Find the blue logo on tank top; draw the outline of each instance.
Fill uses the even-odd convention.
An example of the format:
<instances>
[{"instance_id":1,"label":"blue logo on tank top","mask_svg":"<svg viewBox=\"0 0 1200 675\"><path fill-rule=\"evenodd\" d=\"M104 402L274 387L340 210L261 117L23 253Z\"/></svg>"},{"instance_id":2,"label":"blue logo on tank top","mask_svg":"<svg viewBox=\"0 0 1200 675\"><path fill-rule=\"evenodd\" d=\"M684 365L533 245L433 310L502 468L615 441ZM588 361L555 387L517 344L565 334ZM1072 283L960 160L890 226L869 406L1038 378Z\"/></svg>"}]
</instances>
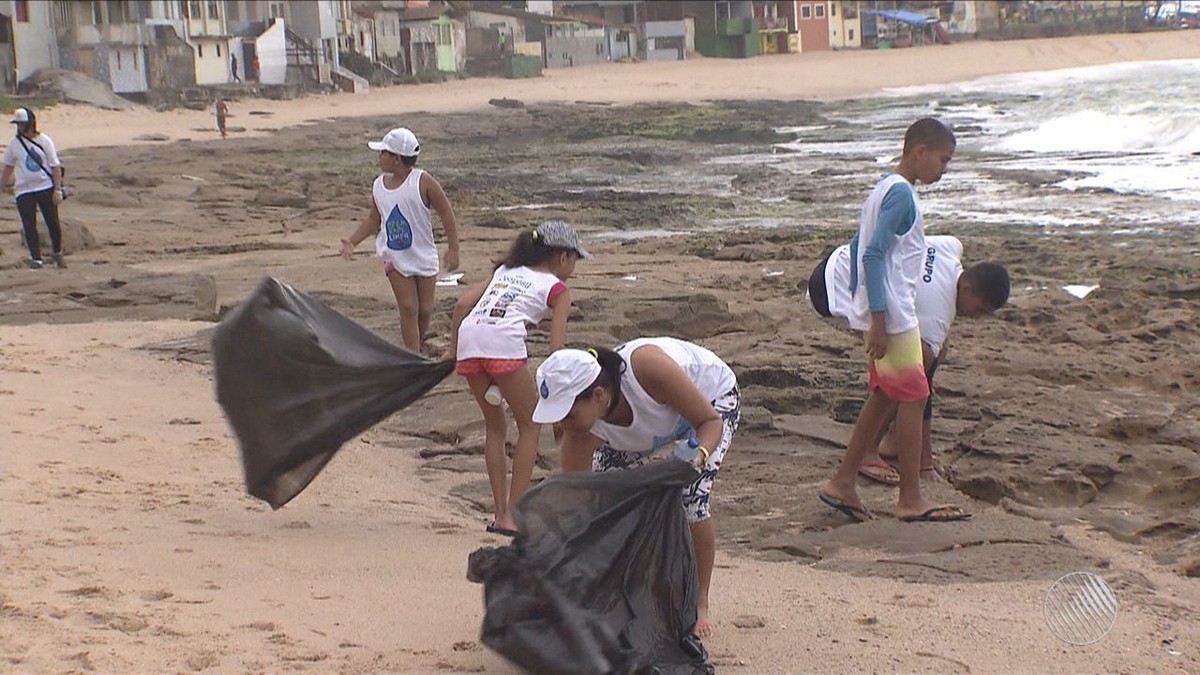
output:
<instances>
[{"instance_id":1,"label":"blue logo on tank top","mask_svg":"<svg viewBox=\"0 0 1200 675\"><path fill-rule=\"evenodd\" d=\"M412 246L413 240L412 228L410 224L400 211L397 205L392 210L388 215L384 225L387 239L387 247L392 250L401 251L407 250Z\"/></svg>"},{"instance_id":2,"label":"blue logo on tank top","mask_svg":"<svg viewBox=\"0 0 1200 675\"><path fill-rule=\"evenodd\" d=\"M654 436L652 442L652 449L657 449L685 435L693 429L690 424L685 418L680 417L675 429L667 436Z\"/></svg>"}]
</instances>

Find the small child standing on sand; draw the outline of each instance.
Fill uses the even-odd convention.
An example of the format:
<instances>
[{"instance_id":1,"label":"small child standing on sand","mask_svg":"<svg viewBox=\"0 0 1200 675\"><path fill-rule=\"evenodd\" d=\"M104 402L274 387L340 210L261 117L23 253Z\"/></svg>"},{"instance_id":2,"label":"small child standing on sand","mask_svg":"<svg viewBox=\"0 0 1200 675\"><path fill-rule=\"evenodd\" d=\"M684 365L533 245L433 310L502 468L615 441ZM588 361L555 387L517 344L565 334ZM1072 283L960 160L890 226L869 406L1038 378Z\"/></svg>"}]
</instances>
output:
<instances>
[{"instance_id":1,"label":"small child standing on sand","mask_svg":"<svg viewBox=\"0 0 1200 675\"><path fill-rule=\"evenodd\" d=\"M457 359L457 372L465 377L485 420L485 461L495 505L495 518L487 531L512 536L516 533L511 509L529 488L537 450L540 426L531 420L539 396L528 363L527 324L535 325L550 315L550 352L564 347L566 323L572 305L565 282L572 276L578 259L590 257L581 244L575 231L563 221L546 221L534 229L521 232L489 280L476 286L457 301L452 317L450 354ZM507 422L503 409L490 390L496 386L513 413L519 433L513 459L511 487L506 485L507 463L505 454Z\"/></svg>"},{"instance_id":2,"label":"small child standing on sand","mask_svg":"<svg viewBox=\"0 0 1200 675\"><path fill-rule=\"evenodd\" d=\"M370 142L368 147L379 152L380 174L372 185L372 207L359 226L348 238L341 241L341 255L349 261L356 245L376 231L376 254L385 261L384 272L390 282L398 307L404 347L419 355L431 320L440 261L430 216L431 210L437 213L442 223L448 243L444 261L447 272L455 270L459 264L458 224L450 203L438 181L426 172L415 167L421 149L416 136L408 128L396 128L388 132L380 142Z\"/></svg>"}]
</instances>

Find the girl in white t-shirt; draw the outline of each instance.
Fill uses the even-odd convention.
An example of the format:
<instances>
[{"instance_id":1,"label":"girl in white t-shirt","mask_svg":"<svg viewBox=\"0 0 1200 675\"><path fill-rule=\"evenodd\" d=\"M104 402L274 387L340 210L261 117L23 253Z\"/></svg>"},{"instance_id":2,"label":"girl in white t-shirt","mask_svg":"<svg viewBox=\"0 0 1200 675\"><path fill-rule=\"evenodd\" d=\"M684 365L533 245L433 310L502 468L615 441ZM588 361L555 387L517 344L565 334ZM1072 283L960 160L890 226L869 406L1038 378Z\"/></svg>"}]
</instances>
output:
<instances>
[{"instance_id":1,"label":"girl in white t-shirt","mask_svg":"<svg viewBox=\"0 0 1200 675\"><path fill-rule=\"evenodd\" d=\"M457 372L465 377L485 419L485 460L495 506L495 520L486 530L510 536L516 534L511 508L529 488L537 451L540 426L531 420L539 396L527 360L527 326L551 317L550 352L562 348L571 305L565 281L571 277L578 259L591 257L583 248L575 231L563 221L546 221L534 229L521 232L489 280L478 285L460 298L453 310L450 353L457 361ZM511 485L506 485L507 463L505 452L507 421L497 393L508 403L519 432L513 460Z\"/></svg>"}]
</instances>

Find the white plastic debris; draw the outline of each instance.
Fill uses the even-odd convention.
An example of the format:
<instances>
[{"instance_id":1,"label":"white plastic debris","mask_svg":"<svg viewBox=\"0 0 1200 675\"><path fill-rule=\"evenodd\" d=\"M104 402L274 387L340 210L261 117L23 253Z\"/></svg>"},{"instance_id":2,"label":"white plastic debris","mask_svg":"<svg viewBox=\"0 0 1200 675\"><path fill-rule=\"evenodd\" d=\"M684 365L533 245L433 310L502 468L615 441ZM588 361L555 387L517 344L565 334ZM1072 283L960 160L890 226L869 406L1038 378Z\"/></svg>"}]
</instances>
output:
<instances>
[{"instance_id":1,"label":"white plastic debris","mask_svg":"<svg viewBox=\"0 0 1200 675\"><path fill-rule=\"evenodd\" d=\"M439 279L435 283L436 286L457 286L460 279L462 279L465 273L453 273Z\"/></svg>"},{"instance_id":2,"label":"white plastic debris","mask_svg":"<svg viewBox=\"0 0 1200 675\"><path fill-rule=\"evenodd\" d=\"M630 274L625 276L621 277L621 280L626 281L637 281L638 277L635 275Z\"/></svg>"},{"instance_id":3,"label":"white plastic debris","mask_svg":"<svg viewBox=\"0 0 1200 675\"><path fill-rule=\"evenodd\" d=\"M1090 293L1099 288L1099 285L1067 285L1062 287L1064 291L1080 299L1086 298Z\"/></svg>"}]
</instances>

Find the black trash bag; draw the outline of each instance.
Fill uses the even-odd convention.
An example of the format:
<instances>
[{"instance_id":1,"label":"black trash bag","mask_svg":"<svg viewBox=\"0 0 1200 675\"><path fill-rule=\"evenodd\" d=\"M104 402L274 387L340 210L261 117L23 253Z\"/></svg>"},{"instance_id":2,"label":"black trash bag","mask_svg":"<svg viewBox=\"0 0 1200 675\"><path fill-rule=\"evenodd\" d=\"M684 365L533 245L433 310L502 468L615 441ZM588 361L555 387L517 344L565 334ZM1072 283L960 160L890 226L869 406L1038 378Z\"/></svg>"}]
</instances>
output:
<instances>
[{"instance_id":1,"label":"black trash bag","mask_svg":"<svg viewBox=\"0 0 1200 675\"><path fill-rule=\"evenodd\" d=\"M223 319L216 329L213 341L216 397L240 443L247 492L278 509L300 493L330 460L343 443L420 398L453 371L454 362L427 360L387 341L315 299L275 279L266 277L249 297Z\"/></svg>"},{"instance_id":2,"label":"black trash bag","mask_svg":"<svg viewBox=\"0 0 1200 675\"><path fill-rule=\"evenodd\" d=\"M681 489L696 478L692 464L673 458L621 472L557 474L529 491L514 509L519 532L512 545L501 548L481 548L469 556L468 579L484 584L485 612L480 641L528 672L573 674L640 673L686 674L714 672L702 643L691 633L697 618L697 580L692 541L681 499Z\"/></svg>"}]
</instances>

